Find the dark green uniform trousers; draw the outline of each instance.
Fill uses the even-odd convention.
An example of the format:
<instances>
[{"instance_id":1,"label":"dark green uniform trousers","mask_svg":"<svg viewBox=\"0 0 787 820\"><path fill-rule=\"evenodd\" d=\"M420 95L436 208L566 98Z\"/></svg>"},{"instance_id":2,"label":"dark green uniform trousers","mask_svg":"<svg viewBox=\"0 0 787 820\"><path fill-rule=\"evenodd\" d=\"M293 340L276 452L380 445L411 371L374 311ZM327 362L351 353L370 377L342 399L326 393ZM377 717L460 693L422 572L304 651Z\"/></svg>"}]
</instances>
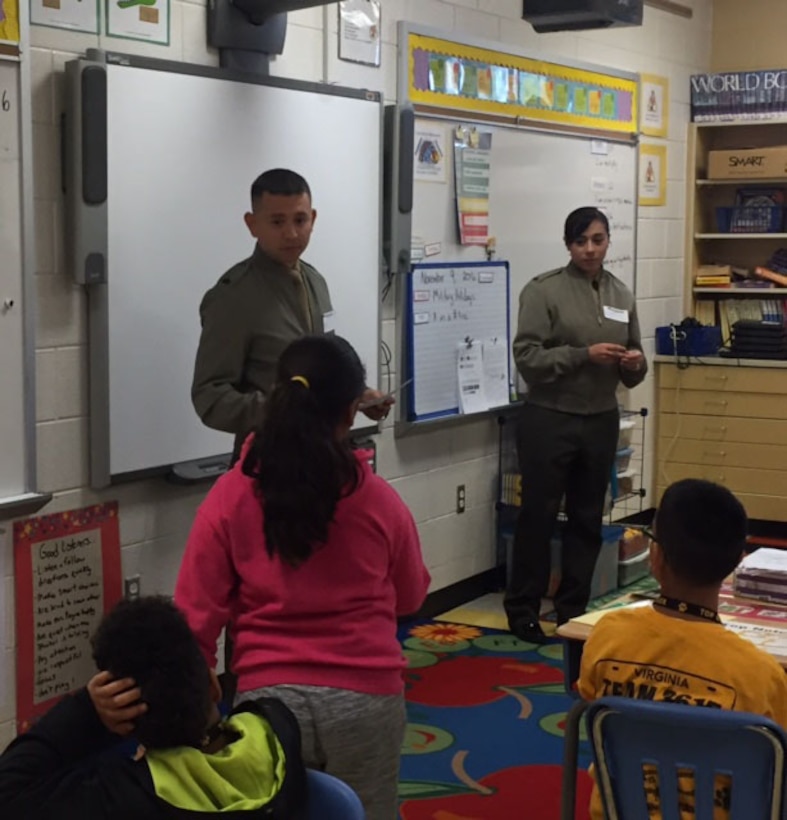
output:
<instances>
[{"instance_id":1,"label":"dark green uniform trousers","mask_svg":"<svg viewBox=\"0 0 787 820\"><path fill-rule=\"evenodd\" d=\"M517 423L517 447L522 483L522 504L518 518L510 567L510 579L504 602L511 630L516 632L516 626L538 621L540 602L548 587L551 563L550 546L561 501L564 495L567 520L563 528L562 549L562 577L554 599L559 624L584 612L589 598L591 581L602 540L601 532L605 497L614 463L619 431L618 409L590 415L567 413L525 403Z\"/></svg>"}]
</instances>

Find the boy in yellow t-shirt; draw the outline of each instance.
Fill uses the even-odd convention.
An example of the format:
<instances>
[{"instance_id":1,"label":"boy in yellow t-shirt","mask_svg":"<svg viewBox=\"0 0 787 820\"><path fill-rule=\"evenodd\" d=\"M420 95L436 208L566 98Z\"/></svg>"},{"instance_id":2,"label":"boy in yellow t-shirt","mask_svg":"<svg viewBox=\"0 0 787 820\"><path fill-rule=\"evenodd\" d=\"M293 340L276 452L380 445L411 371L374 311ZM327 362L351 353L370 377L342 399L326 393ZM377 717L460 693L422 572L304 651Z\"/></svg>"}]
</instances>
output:
<instances>
[{"instance_id":1,"label":"boy in yellow t-shirt","mask_svg":"<svg viewBox=\"0 0 787 820\"><path fill-rule=\"evenodd\" d=\"M747 529L746 513L738 500L724 487L700 479L687 479L672 484L663 495L654 524L655 535L650 552L651 571L661 586L661 597L651 605L609 612L594 628L584 648L578 687L581 697L589 701L605 696L620 696L750 712L764 715L787 729L787 675L775 659L746 640L724 628L717 614L720 586L743 556ZM650 817L659 817L658 788L655 772L644 772ZM589 805L592 820L603 819L600 796L595 788ZM728 793L718 788L716 818L727 816ZM687 784L687 799L680 816L694 817L691 784Z\"/></svg>"}]
</instances>

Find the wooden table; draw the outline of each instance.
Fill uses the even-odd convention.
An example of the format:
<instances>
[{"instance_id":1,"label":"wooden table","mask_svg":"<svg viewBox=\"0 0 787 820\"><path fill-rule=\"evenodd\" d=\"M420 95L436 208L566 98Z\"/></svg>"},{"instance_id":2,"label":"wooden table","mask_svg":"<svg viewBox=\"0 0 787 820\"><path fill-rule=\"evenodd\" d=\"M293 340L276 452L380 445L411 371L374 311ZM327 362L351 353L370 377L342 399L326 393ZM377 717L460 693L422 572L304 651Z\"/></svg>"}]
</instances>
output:
<instances>
[{"instance_id":1,"label":"wooden table","mask_svg":"<svg viewBox=\"0 0 787 820\"><path fill-rule=\"evenodd\" d=\"M731 581L724 583L720 597L719 612L723 622L732 630L751 640L774 657L787 670L787 606L734 596ZM557 628L557 635L565 640L564 670L567 690L572 693L578 676L583 644L591 633L594 625L571 620ZM585 617L608 612L638 601L637 597L628 594L597 613L587 613Z\"/></svg>"}]
</instances>

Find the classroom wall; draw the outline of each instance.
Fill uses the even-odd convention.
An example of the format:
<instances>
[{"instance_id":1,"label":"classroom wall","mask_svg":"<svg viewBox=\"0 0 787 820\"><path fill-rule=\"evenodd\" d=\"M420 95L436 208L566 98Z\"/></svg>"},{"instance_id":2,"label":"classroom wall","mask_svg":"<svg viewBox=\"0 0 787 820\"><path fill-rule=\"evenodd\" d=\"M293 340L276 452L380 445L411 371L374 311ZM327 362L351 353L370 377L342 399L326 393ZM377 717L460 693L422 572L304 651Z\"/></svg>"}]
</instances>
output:
<instances>
[{"instance_id":1,"label":"classroom wall","mask_svg":"<svg viewBox=\"0 0 787 820\"><path fill-rule=\"evenodd\" d=\"M171 592L185 539L205 488L177 488L160 481L142 482L95 494L87 489L87 365L86 304L83 291L65 276L63 242L63 206L59 185L59 119L63 106L63 63L93 47L213 65L218 57L205 46L205 1L173 0L170 47L164 47L33 27L32 52L38 315L37 360L37 417L39 488L55 493L54 501L42 512L55 512L113 498L119 501L124 576L140 574L143 593ZM276 75L379 89L392 102L396 92L396 21L406 19L456 35L478 37L563 58L670 76L671 82L668 205L642 210L638 228L640 316L650 354L654 326L680 318L685 154L689 73L707 70L710 62L711 0L681 0L695 10L691 21L646 7L644 27L616 31L538 35L520 18L521 0L383 0L383 68L377 69L337 61L335 6L291 14L285 53L272 64ZM415 513L435 591L493 566L493 501L497 464L497 428L494 420L485 420L396 440L389 425L379 438L379 472L392 481ZM8 696L0 706L0 748L13 734L13 647L8 647L3 668ZM394 351L394 314L392 305L385 305L383 335ZM653 406L649 379L630 399L632 406ZM461 517L454 513L457 484L467 487L467 510ZM13 578L5 579L10 603Z\"/></svg>"},{"instance_id":2,"label":"classroom wall","mask_svg":"<svg viewBox=\"0 0 787 820\"><path fill-rule=\"evenodd\" d=\"M711 62L711 71L757 70L762 69L783 68L787 63L784 46L784 34L787 29L787 4L782 0L714 0L713 11Z\"/></svg>"}]
</instances>

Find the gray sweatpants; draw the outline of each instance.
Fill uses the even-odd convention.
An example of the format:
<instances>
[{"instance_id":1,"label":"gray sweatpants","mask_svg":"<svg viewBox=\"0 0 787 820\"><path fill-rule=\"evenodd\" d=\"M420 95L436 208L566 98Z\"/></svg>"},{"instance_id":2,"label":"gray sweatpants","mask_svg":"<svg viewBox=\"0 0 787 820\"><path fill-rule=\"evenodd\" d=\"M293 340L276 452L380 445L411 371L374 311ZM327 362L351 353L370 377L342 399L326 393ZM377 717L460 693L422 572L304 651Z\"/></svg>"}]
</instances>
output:
<instances>
[{"instance_id":1,"label":"gray sweatpants","mask_svg":"<svg viewBox=\"0 0 787 820\"><path fill-rule=\"evenodd\" d=\"M296 716L301 730L303 758L307 767L322 770L343 780L358 794L365 808L367 820L396 820L398 813L397 793L401 745L404 737L406 717L403 695L386 696L365 694L343 689L303 685L278 685L239 693L235 704L261 697L275 697L282 701Z\"/></svg>"}]
</instances>

